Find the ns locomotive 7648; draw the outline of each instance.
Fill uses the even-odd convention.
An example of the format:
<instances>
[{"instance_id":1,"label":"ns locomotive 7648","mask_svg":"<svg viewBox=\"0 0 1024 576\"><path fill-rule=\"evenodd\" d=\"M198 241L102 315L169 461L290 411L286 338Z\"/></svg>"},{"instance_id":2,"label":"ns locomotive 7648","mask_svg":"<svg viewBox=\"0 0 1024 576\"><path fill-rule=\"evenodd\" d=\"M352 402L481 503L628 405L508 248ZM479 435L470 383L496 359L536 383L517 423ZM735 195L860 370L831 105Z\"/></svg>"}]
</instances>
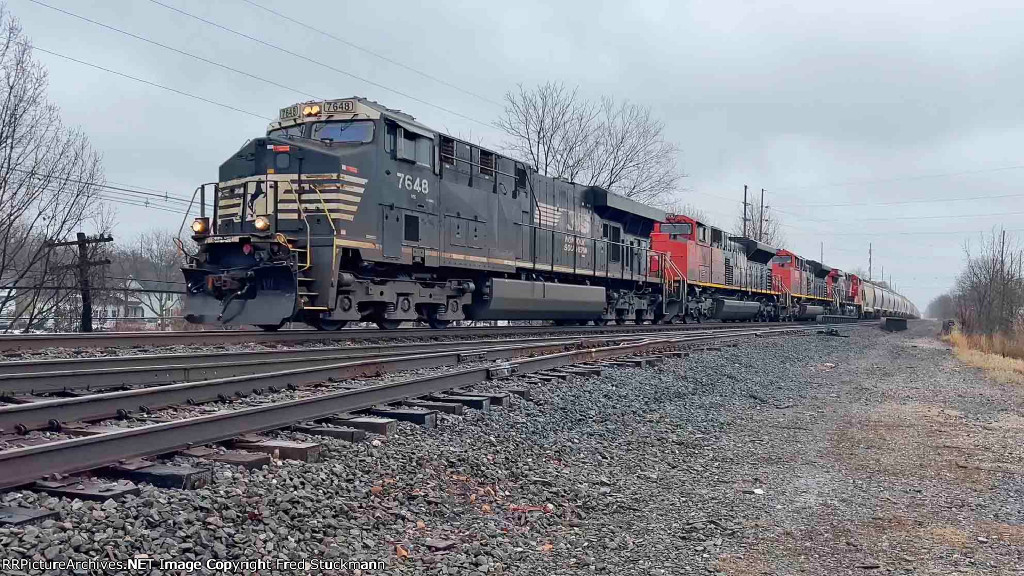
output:
<instances>
[{"instance_id":1,"label":"ns locomotive 7648","mask_svg":"<svg viewBox=\"0 0 1024 576\"><path fill-rule=\"evenodd\" d=\"M282 109L264 136L251 140L221 166L219 182L200 187L204 212L192 225L198 250L183 268L187 286L185 313L190 322L213 324L251 324L274 330L293 318L324 330L337 330L350 321L370 321L387 330L405 321L422 320L437 328L462 319L543 319L569 323L592 321L599 323L672 319L685 311L687 289L685 276L665 253L651 249L651 234L665 213L600 189L544 177L530 167L492 151L432 130L408 115L361 98L302 103ZM212 215L205 214L207 194L212 194Z\"/></svg>"}]
</instances>

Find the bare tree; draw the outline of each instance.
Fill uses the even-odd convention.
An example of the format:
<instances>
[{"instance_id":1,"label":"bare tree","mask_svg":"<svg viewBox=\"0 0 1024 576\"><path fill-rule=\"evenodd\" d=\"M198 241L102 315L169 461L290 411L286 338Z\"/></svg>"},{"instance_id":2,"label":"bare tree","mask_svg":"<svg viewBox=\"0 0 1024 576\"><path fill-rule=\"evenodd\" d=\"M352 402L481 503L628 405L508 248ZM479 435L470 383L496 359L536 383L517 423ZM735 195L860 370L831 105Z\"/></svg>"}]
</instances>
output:
<instances>
[{"instance_id":1,"label":"bare tree","mask_svg":"<svg viewBox=\"0 0 1024 576\"><path fill-rule=\"evenodd\" d=\"M964 250L967 257L967 265L958 277L953 295L956 306L959 325L966 332L988 334L1010 334L1020 329L1024 313L1024 251L1012 236L1007 235L1005 230L993 230L992 234L982 238L979 249L975 251L969 242L965 243Z\"/></svg>"},{"instance_id":2,"label":"bare tree","mask_svg":"<svg viewBox=\"0 0 1024 576\"><path fill-rule=\"evenodd\" d=\"M783 229L783 225L775 211L771 210L770 206L765 206L763 212L759 204L751 202L746 209L747 224L746 224L747 236L776 248L784 248L787 241ZM742 235L744 231L744 215L741 208L733 227L733 234Z\"/></svg>"},{"instance_id":3,"label":"bare tree","mask_svg":"<svg viewBox=\"0 0 1024 576\"><path fill-rule=\"evenodd\" d=\"M855 275L864 280L868 280L868 272L861 266L856 266L846 271L847 274Z\"/></svg>"},{"instance_id":4,"label":"bare tree","mask_svg":"<svg viewBox=\"0 0 1024 576\"><path fill-rule=\"evenodd\" d=\"M690 203L676 200L662 205L666 212L673 215L683 215L708 225L715 226L714 222L704 210Z\"/></svg>"},{"instance_id":5,"label":"bare tree","mask_svg":"<svg viewBox=\"0 0 1024 576\"><path fill-rule=\"evenodd\" d=\"M664 125L654 117L648 107L626 101L619 103L608 97L596 102L587 100L578 93L578 89L568 90L563 83L549 82L531 89L519 85L518 90L507 92L504 116L495 123L510 137L505 145L510 154L534 166L542 175L600 187L617 194L643 202L655 202L670 194L681 177L676 164L678 149L664 138Z\"/></svg>"},{"instance_id":6,"label":"bare tree","mask_svg":"<svg viewBox=\"0 0 1024 576\"><path fill-rule=\"evenodd\" d=\"M81 225L98 199L95 184L102 179L101 162L85 135L62 124L58 109L46 101L47 75L45 69L32 58L31 46L17 21L0 4L0 159L0 281L6 289L0 291L0 310L12 318L9 327L19 323L28 327L40 321L57 308L71 295L68 291L52 289L68 284L74 273L68 266L74 254L51 249L49 242L64 239Z\"/></svg>"},{"instance_id":7,"label":"bare tree","mask_svg":"<svg viewBox=\"0 0 1024 576\"><path fill-rule=\"evenodd\" d=\"M926 309L925 316L930 318L939 319L950 319L955 317L957 312L955 300L951 294L947 293L938 296L930 302Z\"/></svg>"},{"instance_id":8,"label":"bare tree","mask_svg":"<svg viewBox=\"0 0 1024 576\"><path fill-rule=\"evenodd\" d=\"M163 230L152 230L141 234L133 241L117 247L114 259L118 275L115 289L126 296L131 296L156 317L159 329L167 329L172 323L170 317L181 304L180 292L183 288L180 267L183 262L183 256L174 243L176 234Z\"/></svg>"}]
</instances>

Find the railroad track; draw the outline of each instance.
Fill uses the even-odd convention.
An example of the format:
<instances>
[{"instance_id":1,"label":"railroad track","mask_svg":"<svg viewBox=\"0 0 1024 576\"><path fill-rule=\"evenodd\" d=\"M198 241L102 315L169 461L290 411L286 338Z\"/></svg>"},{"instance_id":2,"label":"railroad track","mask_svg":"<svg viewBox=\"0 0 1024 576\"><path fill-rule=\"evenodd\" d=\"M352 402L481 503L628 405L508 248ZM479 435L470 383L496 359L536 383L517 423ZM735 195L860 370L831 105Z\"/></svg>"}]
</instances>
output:
<instances>
[{"instance_id":1,"label":"railroad track","mask_svg":"<svg viewBox=\"0 0 1024 576\"><path fill-rule=\"evenodd\" d=\"M416 328L401 328L396 330L364 329L345 329L337 331L295 330L280 330L272 333L253 330L220 330L198 331L81 333L29 334L0 334L0 351L22 351L61 348L154 347L184 345L216 345L250 343L289 343L323 341L359 341L404 338L416 339L505 337L522 335L557 334L627 333L651 331L706 330L735 328L734 324L709 323L705 324L681 324L638 325L634 324L599 326L486 326L442 329ZM808 323L774 323L773 326L804 325Z\"/></svg>"},{"instance_id":2,"label":"railroad track","mask_svg":"<svg viewBox=\"0 0 1024 576\"><path fill-rule=\"evenodd\" d=\"M492 380L525 375L572 365L672 350L717 340L732 340L762 335L803 333L820 327L816 325L793 327L764 325L753 328L718 329L699 332L645 334L641 337L614 342L580 339L562 339L481 347L475 350L423 352L373 359L353 360L311 367L57 399L0 408L0 427L6 432L48 428L59 429L63 424L144 415L163 407L217 401L291 387L299 388L329 379L336 380L406 370L448 366L457 367L438 374L355 387L340 387L324 393L282 401L268 400L265 404L22 447L0 452L0 489L18 486L52 474L66 474L88 470L131 459L157 455L314 420L431 395Z\"/></svg>"},{"instance_id":3,"label":"railroad track","mask_svg":"<svg viewBox=\"0 0 1024 576\"><path fill-rule=\"evenodd\" d=\"M485 343L441 343L395 347L385 351L372 346L373 352L310 357L302 350L298 359L287 358L288 351L272 352L276 359L234 362L215 362L194 370L203 375L221 373L219 377L191 380L174 378L194 369L186 365L80 370L4 375L0 386L34 387L49 386L72 391L67 397L7 396L8 404L0 407L0 432L15 432L19 434L34 430L58 431L66 423L88 422L118 417L125 418L136 412L144 414L178 404L192 405L300 388L320 383L328 379L341 380L370 377L409 370L430 369L469 363L490 362L531 355L546 354L568 350L622 345L639 338L621 335L568 338L536 338L529 342L502 340ZM107 381L106 387L117 387L127 379L154 384L145 387L87 394L81 386ZM714 330L715 335L747 334L743 329Z\"/></svg>"},{"instance_id":4,"label":"railroad track","mask_svg":"<svg viewBox=\"0 0 1024 576\"><path fill-rule=\"evenodd\" d=\"M281 370L291 367L304 368L330 365L345 361L368 361L435 352L465 353L513 344L550 343L552 338L534 337L517 339L494 339L424 343L413 343L219 352L156 354L4 362L0 363L0 402L14 403L34 401L24 395L59 395L66 392L100 390L120 387L147 386L230 377ZM601 342L611 343L639 338L653 333L644 333L565 337L558 339L566 343Z\"/></svg>"}]
</instances>

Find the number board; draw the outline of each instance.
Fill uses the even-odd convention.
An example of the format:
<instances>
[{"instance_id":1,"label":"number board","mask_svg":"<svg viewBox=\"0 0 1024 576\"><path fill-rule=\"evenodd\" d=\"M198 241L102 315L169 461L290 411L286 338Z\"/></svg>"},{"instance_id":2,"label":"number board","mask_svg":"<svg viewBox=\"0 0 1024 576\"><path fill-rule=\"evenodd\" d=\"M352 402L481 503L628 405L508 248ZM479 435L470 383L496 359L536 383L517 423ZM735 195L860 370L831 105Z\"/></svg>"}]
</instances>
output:
<instances>
[{"instance_id":1,"label":"number board","mask_svg":"<svg viewBox=\"0 0 1024 576\"><path fill-rule=\"evenodd\" d=\"M280 109L280 114L279 119L283 120L298 116L299 114L299 105L294 105Z\"/></svg>"},{"instance_id":2,"label":"number board","mask_svg":"<svg viewBox=\"0 0 1024 576\"><path fill-rule=\"evenodd\" d=\"M355 113L356 105L353 100L335 100L333 101L325 101L323 104L323 113L327 114L340 113Z\"/></svg>"}]
</instances>

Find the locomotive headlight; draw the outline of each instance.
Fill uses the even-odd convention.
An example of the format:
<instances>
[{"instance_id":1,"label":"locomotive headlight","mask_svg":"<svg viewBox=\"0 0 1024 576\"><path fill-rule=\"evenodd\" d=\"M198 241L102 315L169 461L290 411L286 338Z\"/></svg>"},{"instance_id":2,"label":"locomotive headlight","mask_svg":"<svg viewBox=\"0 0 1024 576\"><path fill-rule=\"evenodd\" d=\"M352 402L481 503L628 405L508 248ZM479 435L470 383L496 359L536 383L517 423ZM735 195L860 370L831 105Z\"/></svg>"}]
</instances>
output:
<instances>
[{"instance_id":1,"label":"locomotive headlight","mask_svg":"<svg viewBox=\"0 0 1024 576\"><path fill-rule=\"evenodd\" d=\"M312 116L320 114L321 110L320 105L308 105L303 107L302 112L303 116Z\"/></svg>"},{"instance_id":2,"label":"locomotive headlight","mask_svg":"<svg viewBox=\"0 0 1024 576\"><path fill-rule=\"evenodd\" d=\"M210 225L209 219L204 217L200 217L195 219L191 226L194 233L198 235L209 233Z\"/></svg>"},{"instance_id":3,"label":"locomotive headlight","mask_svg":"<svg viewBox=\"0 0 1024 576\"><path fill-rule=\"evenodd\" d=\"M269 229L271 224L269 219L265 216L257 216L254 220L253 224L256 229L260 231L265 231Z\"/></svg>"}]
</instances>

